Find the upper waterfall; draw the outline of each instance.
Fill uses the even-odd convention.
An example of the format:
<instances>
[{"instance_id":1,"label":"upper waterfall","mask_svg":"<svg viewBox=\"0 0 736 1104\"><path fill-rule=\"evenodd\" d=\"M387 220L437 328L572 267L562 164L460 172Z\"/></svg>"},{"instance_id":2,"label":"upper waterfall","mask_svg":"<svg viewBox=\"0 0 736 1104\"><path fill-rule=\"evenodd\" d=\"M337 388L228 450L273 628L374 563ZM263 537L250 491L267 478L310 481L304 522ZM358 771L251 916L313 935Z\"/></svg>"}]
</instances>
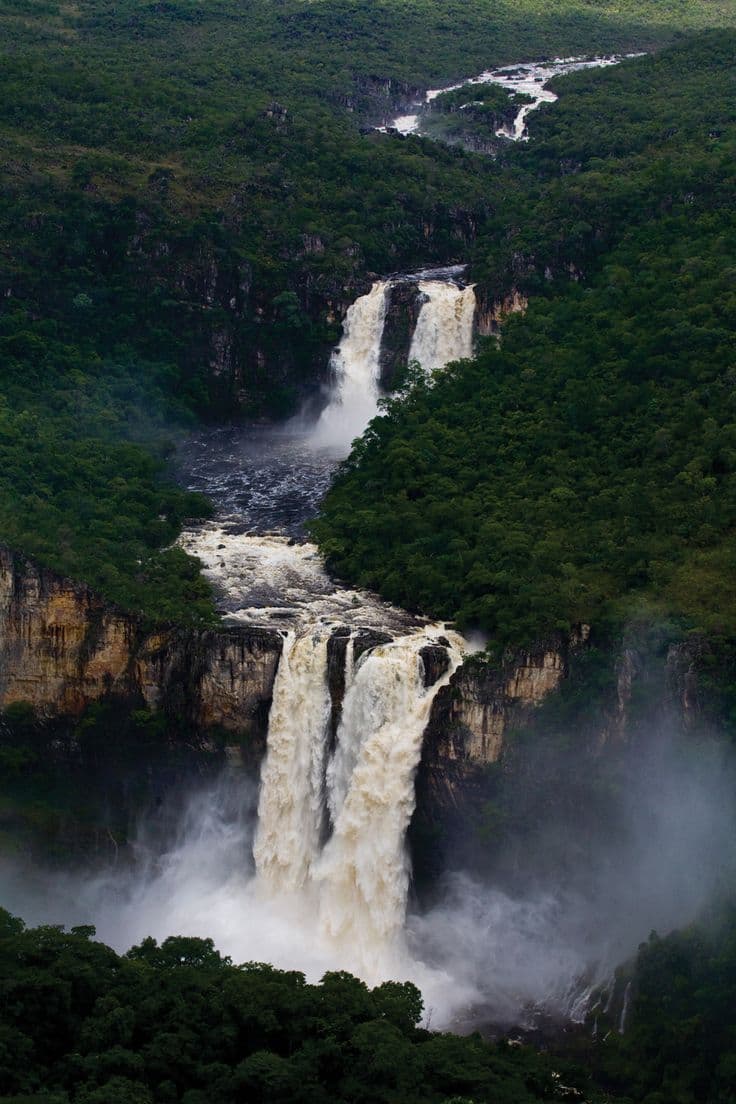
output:
<instances>
[{"instance_id":1,"label":"upper waterfall","mask_svg":"<svg viewBox=\"0 0 736 1104\"><path fill-rule=\"evenodd\" d=\"M472 356L475 298L472 284L464 287L459 280L464 266L453 266L375 281L368 293L358 298L347 311L341 341L330 357L334 383L330 399L310 433L310 445L344 454L377 413L381 390L382 355L386 338L387 312L395 309L394 298L398 289L413 288L421 295L423 301L411 335L410 347L402 350L403 365L416 359L427 372L442 367L449 362Z\"/></svg>"},{"instance_id":2,"label":"upper waterfall","mask_svg":"<svg viewBox=\"0 0 736 1104\"><path fill-rule=\"evenodd\" d=\"M473 327L476 303L473 285L461 287L453 283L423 280L418 285L425 299L418 318L409 353L409 360L418 362L425 371L432 371L454 361L472 356L473 350Z\"/></svg>"},{"instance_id":3,"label":"upper waterfall","mask_svg":"<svg viewBox=\"0 0 736 1104\"><path fill-rule=\"evenodd\" d=\"M526 122L528 115L543 103L556 101L557 95L547 86L553 77L588 68L607 67L618 63L626 57L642 56L633 52L624 56L616 55L598 56L586 59L578 57L556 58L546 62L520 63L482 72L476 76L445 87L427 90L424 100L416 103L414 113L395 117L387 126L376 128L381 131L395 130L404 135L421 132L422 114L428 104L445 92L454 91L469 85L492 83L504 87L510 95L518 93L531 97L531 101L520 107L510 128L501 128L496 134L515 141L526 140L528 136Z\"/></svg>"},{"instance_id":4,"label":"upper waterfall","mask_svg":"<svg viewBox=\"0 0 736 1104\"><path fill-rule=\"evenodd\" d=\"M312 443L319 447L332 447L346 452L355 437L359 436L378 410L381 338L386 314L388 280L377 280L367 294L358 298L348 310L343 327L343 336L331 359L331 366L336 378L336 385L329 403L322 413L312 433Z\"/></svg>"}]
</instances>

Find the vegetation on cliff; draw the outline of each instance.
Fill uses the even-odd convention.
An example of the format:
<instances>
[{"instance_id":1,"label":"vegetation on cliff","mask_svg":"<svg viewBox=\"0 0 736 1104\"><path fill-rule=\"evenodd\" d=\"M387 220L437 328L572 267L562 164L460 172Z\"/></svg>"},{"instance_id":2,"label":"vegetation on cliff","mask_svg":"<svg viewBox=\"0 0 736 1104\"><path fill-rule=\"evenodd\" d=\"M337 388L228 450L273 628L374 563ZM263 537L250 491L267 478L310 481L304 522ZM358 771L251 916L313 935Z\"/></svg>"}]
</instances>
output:
<instances>
[{"instance_id":1,"label":"vegetation on cliff","mask_svg":"<svg viewBox=\"0 0 736 1104\"><path fill-rule=\"evenodd\" d=\"M521 106L527 102L532 102L530 97L522 93L511 95L497 83L467 86L440 94L431 102L430 111L421 118L421 133L435 140L473 150L498 153L508 145L508 139L496 135L500 127L511 128Z\"/></svg>"},{"instance_id":2,"label":"vegetation on cliff","mask_svg":"<svg viewBox=\"0 0 736 1104\"><path fill-rule=\"evenodd\" d=\"M136 360L125 354L103 360L87 345L72 345L60 339L54 322L39 323L20 313L0 317L0 541L37 557L61 573L87 582L112 600L155 621L177 620L195 624L210 624L216 619L210 591L195 561L176 548L161 551L177 536L184 517L208 515L210 507L203 497L182 491L163 481L168 436L164 419L175 411L165 367Z\"/></svg>"},{"instance_id":3,"label":"vegetation on cliff","mask_svg":"<svg viewBox=\"0 0 736 1104\"><path fill-rule=\"evenodd\" d=\"M620 971L618 986L622 993L629 984L629 1006L624 1036L602 1017L599 1026L603 1034L612 1027L602 1046L581 1038L575 1051L577 1057L587 1063L598 1085L634 1104L724 1104L733 1099L736 1062L733 1021L736 968L736 909L733 902L715 908L690 928L660 938L655 932L639 949L636 960Z\"/></svg>"},{"instance_id":4,"label":"vegetation on cliff","mask_svg":"<svg viewBox=\"0 0 736 1104\"><path fill-rule=\"evenodd\" d=\"M580 621L603 621L644 602L716 633L736 631L736 603L732 586L736 485L732 364L735 326L732 261L736 248L733 207L736 116L732 94L734 35L713 36L601 75L586 104L596 127L571 126L565 113L560 134L551 112L544 121L546 139L538 154L532 142L529 172L543 171L536 198L529 184L531 221L540 232L538 248L525 235L522 212L493 240L532 275L537 293L526 316L508 321L500 347L490 342L475 361L453 365L430 380L417 376L407 394L389 402L342 468L314 529L333 568L395 601L487 630L496 641L520 641ZM557 254L585 268L584 281L544 279Z\"/></svg>"}]
</instances>

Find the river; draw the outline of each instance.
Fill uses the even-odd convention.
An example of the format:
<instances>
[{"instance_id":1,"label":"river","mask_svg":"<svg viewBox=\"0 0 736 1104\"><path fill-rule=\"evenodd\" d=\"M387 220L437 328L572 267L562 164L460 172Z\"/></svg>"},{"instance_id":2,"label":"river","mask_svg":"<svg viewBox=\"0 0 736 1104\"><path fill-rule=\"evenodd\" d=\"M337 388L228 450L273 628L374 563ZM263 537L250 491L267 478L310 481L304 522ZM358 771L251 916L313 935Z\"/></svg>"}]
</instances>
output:
<instances>
[{"instance_id":1,"label":"river","mask_svg":"<svg viewBox=\"0 0 736 1104\"><path fill-rule=\"evenodd\" d=\"M554 78L584 69L607 67L620 63L625 58L642 56L639 52L625 55L608 55L591 58L571 57L535 62L524 62L485 71L478 75L448 86L427 90L423 100L416 103L414 112L397 116L386 126L377 128L384 131L394 130L403 135L422 132L422 117L428 105L444 92L452 91L468 86L490 83L499 85L511 95L518 94L531 98L520 107L512 125L498 129L497 136L514 141L524 141L528 140L527 121L528 115L544 103L554 103L558 97L548 85Z\"/></svg>"}]
</instances>

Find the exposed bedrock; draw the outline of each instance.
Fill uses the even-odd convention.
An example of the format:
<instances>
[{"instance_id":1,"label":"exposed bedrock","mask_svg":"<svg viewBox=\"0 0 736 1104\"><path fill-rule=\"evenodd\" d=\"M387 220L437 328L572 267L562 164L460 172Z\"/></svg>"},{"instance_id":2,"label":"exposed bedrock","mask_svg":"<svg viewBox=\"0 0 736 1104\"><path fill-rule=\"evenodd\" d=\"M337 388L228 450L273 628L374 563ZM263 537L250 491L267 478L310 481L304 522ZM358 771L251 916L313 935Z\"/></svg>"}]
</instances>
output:
<instances>
[{"instance_id":1,"label":"exposed bedrock","mask_svg":"<svg viewBox=\"0 0 736 1104\"><path fill-rule=\"evenodd\" d=\"M417 282L397 282L389 288L380 352L380 383L385 390L390 391L396 387L407 364L413 337L421 308L426 298L419 289Z\"/></svg>"},{"instance_id":2,"label":"exposed bedrock","mask_svg":"<svg viewBox=\"0 0 736 1104\"><path fill-rule=\"evenodd\" d=\"M113 699L168 714L184 741L218 731L226 744L248 748L248 759L255 762L263 753L275 676L285 640L279 631L255 626L225 626L211 631L166 627L150 632L139 619L109 605L83 584L66 579L5 548L0 548L0 711L16 703L29 703L40 718L77 717L92 703ZM590 653L589 629L585 625L569 636L557 635L530 649L508 652L497 664L471 657L436 695L425 735L416 791L419 810L431 823L440 823L466 807L487 770L513 752L516 734L532 721L540 705L566 680L577 656ZM608 679L605 701L588 710L592 718L575 738L585 756L627 745L639 737L642 699L652 703L649 715L689 724L702 713L698 674L710 645L700 637L677 643L654 641L634 628L607 649ZM332 705L331 728L334 741L342 709L348 660L355 664L363 653L392 639L388 633L337 627L329 641L327 675ZM426 686L431 687L446 674L449 658L441 638L421 650Z\"/></svg>"},{"instance_id":3,"label":"exposed bedrock","mask_svg":"<svg viewBox=\"0 0 736 1104\"><path fill-rule=\"evenodd\" d=\"M476 333L481 337L497 335L505 319L510 315L516 313L523 313L528 307L528 297L517 289L513 288L509 293L497 298L492 296L482 288L476 288L476 310L475 325Z\"/></svg>"},{"instance_id":4,"label":"exposed bedrock","mask_svg":"<svg viewBox=\"0 0 736 1104\"><path fill-rule=\"evenodd\" d=\"M263 739L283 638L278 631L255 626L224 626L213 631L166 627L148 632L141 620L106 603L87 586L65 578L6 548L0 548L0 710L20 701L32 705L41 716L79 715L92 702L115 696L171 713L196 728L219 727L232 734L233 743L250 738ZM537 652L521 653L497 670L473 662L462 667L437 697L428 729L429 762L447 772L466 762L487 763L497 758L507 726L520 710L531 708L558 685L566 670L566 651L560 643ZM335 732L342 707L348 646L355 663L364 652L391 639L388 633L337 628L328 645L328 672ZM441 643L422 649L427 687L433 685L447 671L448 655Z\"/></svg>"},{"instance_id":5,"label":"exposed bedrock","mask_svg":"<svg viewBox=\"0 0 736 1104\"><path fill-rule=\"evenodd\" d=\"M185 630L173 627L147 632L140 620L109 605L85 585L68 580L5 548L0 548L0 710L20 701L30 704L41 717L80 715L89 704L111 697L123 697L152 709L168 711L194 729L222 728L239 738L264 739L274 677L284 640L280 633L259 628L224 627L218 630Z\"/></svg>"}]
</instances>

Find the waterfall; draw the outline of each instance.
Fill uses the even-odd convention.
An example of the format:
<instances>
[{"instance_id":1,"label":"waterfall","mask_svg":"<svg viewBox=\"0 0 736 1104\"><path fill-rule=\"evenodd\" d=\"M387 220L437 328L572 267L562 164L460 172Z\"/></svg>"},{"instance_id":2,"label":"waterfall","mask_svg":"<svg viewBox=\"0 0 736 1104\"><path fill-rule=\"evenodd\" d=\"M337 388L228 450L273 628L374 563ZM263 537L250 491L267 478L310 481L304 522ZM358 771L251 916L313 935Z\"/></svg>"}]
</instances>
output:
<instances>
[{"instance_id":1,"label":"waterfall","mask_svg":"<svg viewBox=\"0 0 736 1104\"><path fill-rule=\"evenodd\" d=\"M269 721L268 753L263 765L258 813L258 827L253 849L260 885L273 894L298 891L305 885L320 844L323 824L323 776L330 702L327 678L327 633L319 633L313 629L301 635L291 634L286 638L276 677Z\"/></svg>"},{"instance_id":2,"label":"waterfall","mask_svg":"<svg viewBox=\"0 0 736 1104\"><path fill-rule=\"evenodd\" d=\"M332 354L331 365L335 378L335 386L331 398L310 433L310 444L319 449L330 449L343 456L377 413L380 394L381 354L390 290L393 286L403 284L415 285L424 296L411 343L408 360L417 360L428 373L452 361L472 356L475 297L472 286L462 287L451 281L450 277L463 270L462 265L375 281L369 293L358 298L347 311L340 343Z\"/></svg>"},{"instance_id":3,"label":"waterfall","mask_svg":"<svg viewBox=\"0 0 736 1104\"><path fill-rule=\"evenodd\" d=\"M424 280L419 282L419 289L426 297L418 318L409 353L409 360L418 362L425 371L429 372L456 360L471 357L473 353L473 326L475 310L475 294L472 286L462 288L453 283Z\"/></svg>"},{"instance_id":4,"label":"waterfall","mask_svg":"<svg viewBox=\"0 0 736 1104\"><path fill-rule=\"evenodd\" d=\"M619 1034L624 1034L628 1017L631 998L632 983L629 981L626 986L623 1001L618 1028Z\"/></svg>"},{"instance_id":5,"label":"waterfall","mask_svg":"<svg viewBox=\"0 0 736 1104\"><path fill-rule=\"evenodd\" d=\"M387 292L391 281L379 280L374 283L369 293L358 298L348 310L343 327L343 335L339 345L332 355L331 365L336 377L336 388L328 405L322 413L312 433L312 445L347 451L353 439L361 434L378 409L381 341L387 306Z\"/></svg>"},{"instance_id":6,"label":"waterfall","mask_svg":"<svg viewBox=\"0 0 736 1104\"><path fill-rule=\"evenodd\" d=\"M315 926L320 940L361 976L375 981L392 975L402 951L402 934L409 884L409 864L405 836L415 804L414 778L421 754L422 737L436 692L446 683L461 660L463 639L453 633L447 673L431 687L425 687L421 649L437 637L430 627L373 648L354 663L352 641L346 659L346 689L335 751L327 764L329 697L327 674L329 626L287 639L278 671L269 723L267 755L262 769L259 820L254 850L258 888L270 897L302 895L303 920ZM323 844L323 829L328 813L333 827L332 836Z\"/></svg>"},{"instance_id":7,"label":"waterfall","mask_svg":"<svg viewBox=\"0 0 736 1104\"><path fill-rule=\"evenodd\" d=\"M641 57L642 53L629 53L625 55L600 56L586 59L577 57L559 58L546 62L521 62L498 69L485 71L476 76L442 88L428 90L422 100L414 103L414 113L395 117L386 125L375 128L383 132L395 130L404 136L422 132L421 123L428 104L444 93L479 84L493 83L505 88L509 94L522 93L532 98L531 102L524 104L517 113L512 126L502 126L495 134L516 141L525 141L528 137L526 126L526 117L543 103L551 103L557 100L557 95L546 86L552 78L583 69L614 66L626 58Z\"/></svg>"},{"instance_id":8,"label":"waterfall","mask_svg":"<svg viewBox=\"0 0 736 1104\"><path fill-rule=\"evenodd\" d=\"M421 754L422 738L434 697L461 659L455 651L445 677L428 690L424 685L424 669L419 650L427 641L425 634L417 634L374 649L359 665L346 701L338 736L337 759L342 748L348 748L346 757L354 764L345 793L332 803L336 813L333 835L326 846L314 873L320 885L320 926L326 938L359 963L361 970L371 976L378 976L387 951L396 950L403 929L409 882L409 862L404 838L415 806L414 778Z\"/></svg>"}]
</instances>

